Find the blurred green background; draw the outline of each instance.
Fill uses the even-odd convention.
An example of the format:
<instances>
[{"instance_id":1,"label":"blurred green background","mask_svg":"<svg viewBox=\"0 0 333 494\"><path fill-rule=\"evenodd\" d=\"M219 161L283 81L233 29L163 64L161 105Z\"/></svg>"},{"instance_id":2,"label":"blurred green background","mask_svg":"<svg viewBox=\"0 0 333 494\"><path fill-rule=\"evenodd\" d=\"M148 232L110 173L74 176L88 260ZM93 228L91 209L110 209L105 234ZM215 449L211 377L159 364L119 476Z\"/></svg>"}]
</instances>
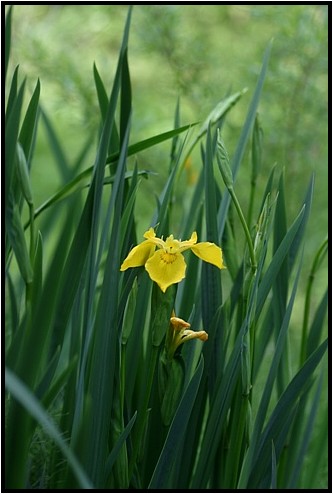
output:
<instances>
[{"instance_id":1,"label":"blurred green background","mask_svg":"<svg viewBox=\"0 0 333 494\"><path fill-rule=\"evenodd\" d=\"M229 93L248 88L247 92L228 115L223 131L229 155L233 154L261 66L264 51L269 41L274 39L269 68L259 109L260 121L264 131L264 154L259 186L264 187L273 164L277 162L278 170L285 169L288 220L290 224L299 210L312 172L315 172L315 192L306 245L306 259L311 262L313 254L327 233L327 168L327 67L328 7L324 5L138 5L134 7L130 37L129 61L132 83L134 112L131 139L132 143L172 128L176 103L180 96L182 124L204 120L216 103ZM96 142L96 130L100 119L92 69L94 61L107 87L111 87L127 10L126 5L15 5L13 12L11 68L19 64L21 77L27 76L28 97L32 93L37 78L41 78L41 103L57 131L67 159L73 164L86 139ZM170 143L165 143L137 156L139 167L159 172L157 176L142 185L142 197L138 204L138 232L144 231L155 207L154 194L161 191L168 173ZM47 141L44 125L40 124L35 156L32 167L33 188L37 206L58 189L62 182ZM249 197L250 154L248 150L235 188L245 210ZM188 175L188 191L197 171L202 166L198 148L194 155ZM85 167L92 164L96 146L92 146L86 157ZM321 275L324 283L326 276L325 268Z\"/></svg>"}]
</instances>

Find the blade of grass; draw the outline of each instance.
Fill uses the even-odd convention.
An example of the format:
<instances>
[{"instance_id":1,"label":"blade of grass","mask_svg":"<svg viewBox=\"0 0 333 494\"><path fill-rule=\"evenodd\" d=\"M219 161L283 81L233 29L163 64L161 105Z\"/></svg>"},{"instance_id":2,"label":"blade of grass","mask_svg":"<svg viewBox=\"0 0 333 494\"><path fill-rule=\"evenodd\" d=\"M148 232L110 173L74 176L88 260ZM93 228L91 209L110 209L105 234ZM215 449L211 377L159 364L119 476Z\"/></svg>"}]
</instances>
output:
<instances>
[{"instance_id":1,"label":"blade of grass","mask_svg":"<svg viewBox=\"0 0 333 494\"><path fill-rule=\"evenodd\" d=\"M13 188L16 159L16 146L18 138L20 119L24 94L25 82L23 82L18 93L9 116L6 120L5 145L5 154L6 158L5 165L5 211L9 206L10 194Z\"/></svg>"},{"instance_id":2,"label":"blade of grass","mask_svg":"<svg viewBox=\"0 0 333 494\"><path fill-rule=\"evenodd\" d=\"M260 401L259 407L250 440L250 445L244 460L238 484L238 488L247 488L249 478L254 465L258 456L258 443L260 434L263 427L273 387L277 374L284 347L295 297L300 273L301 263L300 264L293 287L293 288L280 329L272 362L265 385L262 397Z\"/></svg>"},{"instance_id":3,"label":"blade of grass","mask_svg":"<svg viewBox=\"0 0 333 494\"><path fill-rule=\"evenodd\" d=\"M197 394L203 371L203 360L202 357L193 377L184 393L176 412L168 433L168 435L148 487L150 489L163 489L168 482L173 463L177 455L179 446L188 426L190 416Z\"/></svg>"},{"instance_id":4,"label":"blade of grass","mask_svg":"<svg viewBox=\"0 0 333 494\"><path fill-rule=\"evenodd\" d=\"M260 98L266 74L272 43L270 43L266 49L264 56L262 67L252 99L249 108L244 125L242 129L235 153L232 160L232 170L234 181L235 181L239 167L243 157L244 153L251 131L255 119ZM224 194L220 204L218 214L219 238L222 237L225 224L231 199L229 194Z\"/></svg>"},{"instance_id":5,"label":"blade of grass","mask_svg":"<svg viewBox=\"0 0 333 494\"><path fill-rule=\"evenodd\" d=\"M106 465L105 469L106 477L110 474L113 466L116 460L119 453L131 431L136 419L137 413L136 411L133 416L119 437L117 442L114 446L112 450L107 459Z\"/></svg>"},{"instance_id":6,"label":"blade of grass","mask_svg":"<svg viewBox=\"0 0 333 494\"><path fill-rule=\"evenodd\" d=\"M205 428L203 432L202 440L195 470L190 483L191 488L193 489L206 487L212 474L216 457L216 453L220 445L221 434L226 421L227 415L232 402L236 386L238 381L241 377L241 362L243 342L243 338L248 329L250 315L245 318L236 338L233 349L227 362L225 368L221 367L217 377L214 391L211 397L211 403ZM264 263L262 258L259 263L249 298L249 307L253 308Z\"/></svg>"},{"instance_id":7,"label":"blade of grass","mask_svg":"<svg viewBox=\"0 0 333 494\"><path fill-rule=\"evenodd\" d=\"M106 118L108 103L109 101L105 87L100 75L95 64L94 63L93 70L94 74L94 78L98 100L103 124ZM113 123L110 141L109 148L109 154L113 151L119 151L120 145L120 141L116 124L115 120Z\"/></svg>"},{"instance_id":8,"label":"blade of grass","mask_svg":"<svg viewBox=\"0 0 333 494\"><path fill-rule=\"evenodd\" d=\"M131 86L129 69L128 62L128 58L127 54L128 48L126 47L124 51L122 67L121 72L121 84L120 107L120 128L119 126L120 134L120 143L121 145L125 137L126 131L131 113L132 105L132 91Z\"/></svg>"},{"instance_id":9,"label":"blade of grass","mask_svg":"<svg viewBox=\"0 0 333 494\"><path fill-rule=\"evenodd\" d=\"M64 197L67 197L71 192L77 188L78 184L82 184L83 181L90 177L94 167L91 167L79 174L62 188L62 189L52 196L35 210L35 218L39 216L44 211L59 201ZM134 144L128 147L128 156L131 156L141 151L149 148L171 138L176 135L185 131L195 124L189 124L177 129L160 134ZM111 163L116 162L119 157L119 152L112 154L107 161L107 163ZM28 223L25 228L30 224Z\"/></svg>"},{"instance_id":10,"label":"blade of grass","mask_svg":"<svg viewBox=\"0 0 333 494\"><path fill-rule=\"evenodd\" d=\"M205 209L206 229L207 241L219 244L218 237L218 228L216 214L217 209L216 190L217 185L214 177L213 164L213 144L211 134L210 125L208 125L207 133L204 168L205 192ZM209 330L213 318L218 308L222 303L222 290L220 270L208 263L203 263L202 268L202 282L203 286L202 293L202 310L204 327ZM216 375L216 368L214 369L215 362L213 354L207 353L210 357L208 360L205 356L206 361L210 363L212 371L212 377ZM205 353L212 349L215 335L213 333L205 347Z\"/></svg>"},{"instance_id":11,"label":"blade of grass","mask_svg":"<svg viewBox=\"0 0 333 494\"><path fill-rule=\"evenodd\" d=\"M206 488L213 469L215 456L220 440L222 428L226 418L232 399L235 387L240 374L241 338L241 334L244 328L241 328L233 350L228 361L224 373L221 369L220 375L217 380L215 389L212 395L212 400L206 425L202 438L202 442L195 469L190 484L190 489L197 489Z\"/></svg>"},{"instance_id":12,"label":"blade of grass","mask_svg":"<svg viewBox=\"0 0 333 494\"><path fill-rule=\"evenodd\" d=\"M311 407L307 421L303 430L297 429L293 436L293 440L297 446L293 456L294 464L291 463L291 459L288 458L288 464L294 466L288 468L289 478L284 484L287 488L294 489L299 485L299 479L301 470L310 441L313 431L314 425L320 402L320 396L322 391L324 374L323 369L318 380L318 384L313 398ZM301 400L301 405L300 410L304 411L306 405L305 400ZM298 422L296 419L296 424L301 421L305 413L301 413Z\"/></svg>"},{"instance_id":13,"label":"blade of grass","mask_svg":"<svg viewBox=\"0 0 333 494\"><path fill-rule=\"evenodd\" d=\"M18 76L19 66L16 66L16 67L13 74L11 84L7 101L6 112L5 111L6 118L6 122L10 115L14 104L16 100L17 96Z\"/></svg>"},{"instance_id":14,"label":"blade of grass","mask_svg":"<svg viewBox=\"0 0 333 494\"><path fill-rule=\"evenodd\" d=\"M11 5L8 10L6 17L5 26L5 80L6 80L8 65L10 56L11 42L12 12L13 6Z\"/></svg>"},{"instance_id":15,"label":"blade of grass","mask_svg":"<svg viewBox=\"0 0 333 494\"><path fill-rule=\"evenodd\" d=\"M288 260L288 256L286 256L273 283L273 296L272 303L274 318L274 324L278 337L278 332L282 322L286 307L288 292L288 283L290 272ZM277 201L275 211L273 245L273 252L275 253L280 244L287 232L287 223L285 197L284 175L282 171L279 182ZM287 337L284 352L284 358L280 363L277 381L278 395L280 395L290 380L290 357L289 342Z\"/></svg>"},{"instance_id":16,"label":"blade of grass","mask_svg":"<svg viewBox=\"0 0 333 494\"><path fill-rule=\"evenodd\" d=\"M41 114L42 120L44 124L49 143L50 149L52 150L52 154L55 160L60 176L61 180L65 182L71 179L72 174L68 160L65 155L64 149L61 147L60 141L52 124L50 119L44 110L41 110Z\"/></svg>"},{"instance_id":17,"label":"blade of grass","mask_svg":"<svg viewBox=\"0 0 333 494\"><path fill-rule=\"evenodd\" d=\"M107 110L108 104L109 102L106 90L97 68L96 64L94 62L93 68L93 72L96 90L99 104L99 106L103 122L105 121Z\"/></svg>"},{"instance_id":18,"label":"blade of grass","mask_svg":"<svg viewBox=\"0 0 333 494\"><path fill-rule=\"evenodd\" d=\"M109 419L111 411L113 391L109 383L114 381L114 375L116 371L116 362L119 358L119 347L113 343L118 340L117 308L117 303L119 296L119 263L120 248L119 244L120 228L120 212L115 211L114 215L113 226L102 289L96 316L95 331L95 338L90 383L90 393L92 397L92 416L89 440L89 455L88 464L96 484L101 486L105 473L105 457L108 441ZM122 200L122 187L117 190L114 189L113 194L116 199L116 208L120 209ZM119 171L124 170L126 161L124 153L118 166ZM126 141L124 141L124 150L126 150ZM119 182L123 184L120 174Z\"/></svg>"},{"instance_id":19,"label":"blade of grass","mask_svg":"<svg viewBox=\"0 0 333 494\"><path fill-rule=\"evenodd\" d=\"M29 389L11 370L6 368L5 374L6 386L9 391L16 400L18 400L27 411L41 426L45 431L54 441L60 449L67 460L78 480L80 487L84 489L93 489L93 486L79 462L62 437L61 433L52 419L47 413L40 403Z\"/></svg>"},{"instance_id":20,"label":"blade of grass","mask_svg":"<svg viewBox=\"0 0 333 494\"><path fill-rule=\"evenodd\" d=\"M97 252L97 246L99 215L99 203L94 209L94 222L92 234L93 243L89 258L89 265L86 295L85 324L88 329L85 338L84 360L82 361L80 374L77 405L74 426L75 430L79 430L82 423L86 423L85 440L80 442L81 455L96 485L102 485L105 474L105 457L107 453L108 431L112 400L112 387L110 393L110 382L113 382L116 357L116 347L112 342L117 340L117 304L110 304L110 300L118 301L119 259L119 238L120 210L122 206L125 168L129 133L128 128L119 159L112 194L109 202L107 217L114 208L113 226L101 293L95 320L95 294L101 251ZM101 195L107 148L111 135L118 95L120 88L120 79L121 69L128 39L131 10L130 8L125 28L122 47L120 53L114 82L108 107L96 163L96 170L93 187L96 194ZM88 410L89 418L84 416L83 398L85 393L84 378L89 347L93 328L95 339L92 349L88 396L90 405Z\"/></svg>"},{"instance_id":21,"label":"blade of grass","mask_svg":"<svg viewBox=\"0 0 333 494\"><path fill-rule=\"evenodd\" d=\"M34 138L36 133L39 111L38 113L38 108L40 93L40 82L38 78L35 89L30 100L23 122L21 128L19 136L19 141L22 147L27 160L29 166L31 161Z\"/></svg>"},{"instance_id":22,"label":"blade of grass","mask_svg":"<svg viewBox=\"0 0 333 494\"><path fill-rule=\"evenodd\" d=\"M303 202L304 206L304 216L303 221L298 232L288 255L288 259L289 269L291 270L294 264L299 250L302 244L308 219L310 214L312 202L314 187L314 174L312 174L306 194Z\"/></svg>"},{"instance_id":23,"label":"blade of grass","mask_svg":"<svg viewBox=\"0 0 333 494\"><path fill-rule=\"evenodd\" d=\"M327 316L328 298L328 290L327 288L324 294L315 314L314 315L312 324L309 331L306 348L306 358L313 352L318 345L320 341L322 332L324 328L324 323Z\"/></svg>"},{"instance_id":24,"label":"blade of grass","mask_svg":"<svg viewBox=\"0 0 333 494\"><path fill-rule=\"evenodd\" d=\"M169 214L168 214L170 203L170 199L177 173L184 146L186 141L186 136L178 152L178 155L175 162L174 167L171 172L164 188L160 196L159 201L160 205L157 209L155 213L153 218L152 225L157 225L157 232L159 236L164 235L168 235L168 227L167 229Z\"/></svg>"},{"instance_id":25,"label":"blade of grass","mask_svg":"<svg viewBox=\"0 0 333 494\"><path fill-rule=\"evenodd\" d=\"M277 489L277 469L276 454L274 445L274 441L272 439L271 443L272 447L271 456L271 489Z\"/></svg>"},{"instance_id":26,"label":"blade of grass","mask_svg":"<svg viewBox=\"0 0 333 494\"><path fill-rule=\"evenodd\" d=\"M279 271L285 257L288 253L294 239L301 226L304 219L304 206L298 215L288 230L288 231L275 253L272 260L263 277L259 287L258 294L256 313L256 318L258 318L263 307L265 301L275 279Z\"/></svg>"},{"instance_id":27,"label":"blade of grass","mask_svg":"<svg viewBox=\"0 0 333 494\"><path fill-rule=\"evenodd\" d=\"M276 405L267 424L258 444L256 455L256 460L253 465L252 473L250 481L252 486L258 485L259 479L263 477L262 473L267 466L267 451L270 446L271 438L278 437L281 430L283 431L282 439L286 439L289 428L292 423L288 418L293 407L297 406L298 401L303 392L307 389L311 376L321 361L327 349L328 340L326 339L307 360L302 368L298 372L289 384ZM281 435L278 440L282 443L281 439Z\"/></svg>"},{"instance_id":28,"label":"blade of grass","mask_svg":"<svg viewBox=\"0 0 333 494\"><path fill-rule=\"evenodd\" d=\"M230 110L247 91L247 88L242 89L244 90L235 93L223 99L215 106L201 126L197 134L193 140L190 144L188 149L182 162L180 172L191 153L200 140L207 132L209 124L211 126L219 122L224 117L225 117Z\"/></svg>"}]
</instances>

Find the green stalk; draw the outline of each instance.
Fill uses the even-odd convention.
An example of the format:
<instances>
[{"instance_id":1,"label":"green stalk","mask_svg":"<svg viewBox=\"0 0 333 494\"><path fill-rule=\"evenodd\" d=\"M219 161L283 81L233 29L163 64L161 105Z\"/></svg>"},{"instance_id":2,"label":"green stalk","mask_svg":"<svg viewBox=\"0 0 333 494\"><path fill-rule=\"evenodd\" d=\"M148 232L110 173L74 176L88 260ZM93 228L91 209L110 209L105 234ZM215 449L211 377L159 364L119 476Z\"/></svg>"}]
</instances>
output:
<instances>
[{"instance_id":1,"label":"green stalk","mask_svg":"<svg viewBox=\"0 0 333 494\"><path fill-rule=\"evenodd\" d=\"M251 264L252 272L255 273L257 266L254 250L252 241L250 233L244 216L240 205L236 195L234 191L233 186L229 187L227 187L229 194L230 194L241 222L246 238L247 243L248 245L251 262Z\"/></svg>"},{"instance_id":2,"label":"green stalk","mask_svg":"<svg viewBox=\"0 0 333 494\"><path fill-rule=\"evenodd\" d=\"M250 195L248 211L248 215L247 220L248 224L251 224L253 211L254 201L256 185L256 179L251 179L250 186L251 184Z\"/></svg>"},{"instance_id":3,"label":"green stalk","mask_svg":"<svg viewBox=\"0 0 333 494\"><path fill-rule=\"evenodd\" d=\"M234 190L233 185L233 177L229 162L229 157L221 136L218 128L217 149L217 157L218 163L223 180L228 191L235 206L236 210L241 222L245 235L249 250L252 272L255 273L257 266L253 245L250 233L243 213L241 207Z\"/></svg>"}]
</instances>

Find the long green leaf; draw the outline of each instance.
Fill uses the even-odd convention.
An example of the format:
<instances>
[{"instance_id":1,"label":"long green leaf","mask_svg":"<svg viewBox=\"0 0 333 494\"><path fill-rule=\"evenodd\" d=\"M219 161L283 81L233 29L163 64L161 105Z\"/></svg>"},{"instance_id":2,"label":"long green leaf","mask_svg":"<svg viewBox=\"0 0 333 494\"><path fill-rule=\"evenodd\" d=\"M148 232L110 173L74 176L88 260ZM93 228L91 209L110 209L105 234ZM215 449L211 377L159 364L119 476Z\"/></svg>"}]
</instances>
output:
<instances>
[{"instance_id":1,"label":"long green leaf","mask_svg":"<svg viewBox=\"0 0 333 494\"><path fill-rule=\"evenodd\" d=\"M310 180L308 188L306 192L305 197L303 202L304 206L304 217L299 229L288 254L288 261L289 267L291 270L296 260L297 255L302 244L303 240L308 219L310 214L312 202L314 187L314 173Z\"/></svg>"},{"instance_id":2,"label":"long green leaf","mask_svg":"<svg viewBox=\"0 0 333 494\"><path fill-rule=\"evenodd\" d=\"M119 129L120 133L120 145L123 142L131 113L132 109L132 93L129 70L127 52L127 46L124 53L122 66L121 81L121 90L120 113L120 125Z\"/></svg>"},{"instance_id":3,"label":"long green leaf","mask_svg":"<svg viewBox=\"0 0 333 494\"><path fill-rule=\"evenodd\" d=\"M288 292L288 283L290 275L288 261L288 256L286 256L273 283L273 294L272 303L274 318L274 326L278 332L282 322L286 307ZM282 171L280 178L278 189L278 196L275 210L274 227L273 248L274 254L285 236L287 231L287 223L285 197L284 176ZM288 340L287 338L284 354L284 358L279 367L278 380L277 378L278 394L280 395L290 379L289 350Z\"/></svg>"},{"instance_id":4,"label":"long green leaf","mask_svg":"<svg viewBox=\"0 0 333 494\"><path fill-rule=\"evenodd\" d=\"M105 471L106 477L108 477L116 460L118 455L126 440L131 431L136 419L137 413L136 411L133 416L123 431L120 435L109 456L108 457L106 464Z\"/></svg>"},{"instance_id":5,"label":"long green leaf","mask_svg":"<svg viewBox=\"0 0 333 494\"><path fill-rule=\"evenodd\" d=\"M22 147L28 163L29 164L31 160L32 152L32 146L37 127L38 115L38 108L40 93L40 82L38 78L35 89L29 103L20 131L19 140Z\"/></svg>"},{"instance_id":6,"label":"long green leaf","mask_svg":"<svg viewBox=\"0 0 333 494\"><path fill-rule=\"evenodd\" d=\"M213 144L209 124L207 133L204 168L205 194L205 212L207 241L219 244L218 233L218 228L216 214L217 209L216 190L217 185L214 177L213 164ZM204 327L209 330L213 318L219 306L222 305L222 290L220 270L208 263L203 263L202 268L202 281L203 285L202 294L202 310ZM211 364L211 373L212 377L217 374L214 368L214 356L212 353L209 359L205 359ZM205 352L210 349L214 343L214 333L205 346Z\"/></svg>"},{"instance_id":7,"label":"long green leaf","mask_svg":"<svg viewBox=\"0 0 333 494\"><path fill-rule=\"evenodd\" d=\"M220 368L220 373L216 382L208 417L197 462L197 466L190 484L191 489L198 489L206 487L214 466L214 460L220 441L221 434L232 400L234 391L238 380L240 376L240 367L242 340L242 335L245 329L245 324L242 324L231 354L224 370Z\"/></svg>"},{"instance_id":8,"label":"long green leaf","mask_svg":"<svg viewBox=\"0 0 333 494\"><path fill-rule=\"evenodd\" d=\"M312 324L311 325L307 341L306 352L306 358L310 355L318 345L320 341L322 332L324 327L324 322L326 318L327 314L328 298L328 290L327 288L324 294L321 301L314 315Z\"/></svg>"},{"instance_id":9,"label":"long green leaf","mask_svg":"<svg viewBox=\"0 0 333 494\"><path fill-rule=\"evenodd\" d=\"M66 156L63 148L58 137L50 119L44 110L42 110L41 113L42 120L44 124L49 142L50 147L58 169L60 174L61 180L65 182L71 178L71 172L69 162Z\"/></svg>"},{"instance_id":10,"label":"long green leaf","mask_svg":"<svg viewBox=\"0 0 333 494\"><path fill-rule=\"evenodd\" d=\"M245 458L239 480L238 488L246 488L248 480L254 464L257 459L258 451L258 444L259 436L263 427L266 415L272 392L274 382L276 378L284 347L288 329L293 306L295 300L299 277L300 273L301 263L300 264L288 305L284 316L277 341L273 359L270 368L257 414L250 441L250 445Z\"/></svg>"},{"instance_id":11,"label":"long green leaf","mask_svg":"<svg viewBox=\"0 0 333 494\"><path fill-rule=\"evenodd\" d=\"M15 255L21 275L25 282L25 283L30 284L33 279L33 273L26 241L24 234L24 230L19 212L18 205L10 205L7 208L5 216L6 222L6 232Z\"/></svg>"},{"instance_id":12,"label":"long green leaf","mask_svg":"<svg viewBox=\"0 0 333 494\"><path fill-rule=\"evenodd\" d=\"M109 202L107 215L113 211L113 222L100 299L98 304L94 330L95 336L92 359L92 366L89 387L89 393L92 398L91 422L87 434L88 439L86 462L92 477L98 486L102 485L105 477L105 469L109 428L109 418L112 410L113 390L109 383L115 380L115 367L119 349L114 343L117 339L118 326L117 321L117 304L119 296L119 283L120 229L121 213L123 205L124 180L130 128L130 118L128 118L126 131L121 148L112 194ZM120 87L122 68L127 56L127 48L131 15L131 7L128 14L114 82L105 123L105 130L102 134L101 148L98 158L96 180L101 193L103 173L104 169L106 146L110 136L111 124L114 120L117 99ZM96 258L92 249L90 262L91 270L89 280L89 300L91 315L94 308L93 297L99 266L99 253ZM96 225L93 233L94 249L97 249L97 225L98 217L96 212L95 217ZM106 133L109 125L109 135ZM104 141L103 136L107 137Z\"/></svg>"},{"instance_id":13,"label":"long green leaf","mask_svg":"<svg viewBox=\"0 0 333 494\"><path fill-rule=\"evenodd\" d=\"M16 66L16 67L13 74L9 92L7 99L6 114L5 112L6 118L6 122L7 122L11 113L12 109L17 97L18 76L19 66Z\"/></svg>"},{"instance_id":14,"label":"long green leaf","mask_svg":"<svg viewBox=\"0 0 333 494\"><path fill-rule=\"evenodd\" d=\"M168 433L166 440L153 474L149 484L149 489L163 489L167 485L174 461L177 455L179 446L189 424L189 420L191 413L197 394L203 370L203 360L202 358L193 377L184 393L176 412Z\"/></svg>"},{"instance_id":15,"label":"long green leaf","mask_svg":"<svg viewBox=\"0 0 333 494\"><path fill-rule=\"evenodd\" d=\"M36 209L34 215L35 218L48 208L69 195L79 187L80 189L83 187L82 182L86 181L91 175L94 167L91 167L82 172L64 186L62 189L52 196ZM128 157L141 151L149 148L173 137L187 130L195 124L189 124L173 130L160 134L148 139L139 142L128 147ZM116 162L119 157L119 153L114 153L107 161L107 163L111 163ZM26 228L29 224L28 222L25 226Z\"/></svg>"},{"instance_id":16,"label":"long green leaf","mask_svg":"<svg viewBox=\"0 0 333 494\"><path fill-rule=\"evenodd\" d=\"M5 80L6 80L8 64L9 62L10 53L11 45L11 34L12 16L12 12L13 6L11 5L8 10L8 12L6 16L5 31Z\"/></svg>"},{"instance_id":17,"label":"long green leaf","mask_svg":"<svg viewBox=\"0 0 333 494\"><path fill-rule=\"evenodd\" d=\"M282 241L274 255L272 260L263 277L259 287L258 294L256 313L256 317L258 318L268 294L286 256L299 229L302 224L304 216L304 206L296 218Z\"/></svg>"},{"instance_id":18,"label":"long green leaf","mask_svg":"<svg viewBox=\"0 0 333 494\"><path fill-rule=\"evenodd\" d=\"M93 486L79 462L64 440L61 433L56 425L43 407L30 390L11 370L6 368L5 373L6 387L13 397L21 403L21 404L27 411L40 425L45 431L55 442L65 456L77 479L81 488L86 489L93 489Z\"/></svg>"},{"instance_id":19,"label":"long green leaf","mask_svg":"<svg viewBox=\"0 0 333 494\"><path fill-rule=\"evenodd\" d=\"M5 147L5 208L9 208L9 202L10 194L12 191L14 181L14 177L16 161L16 153L21 111L22 109L23 98L24 94L25 82L23 82L18 93L9 116L6 120Z\"/></svg>"},{"instance_id":20,"label":"long green leaf","mask_svg":"<svg viewBox=\"0 0 333 494\"><path fill-rule=\"evenodd\" d=\"M94 78L99 105L99 106L102 117L102 120L104 123L106 116L108 104L108 98L106 90L102 80L95 64L94 62L93 69Z\"/></svg>"},{"instance_id":21,"label":"long green leaf","mask_svg":"<svg viewBox=\"0 0 333 494\"><path fill-rule=\"evenodd\" d=\"M312 399L311 410L310 408L309 416L305 425L304 429L301 434L293 438L294 442L298 445L297 451L295 454L296 463L293 469L289 468L289 478L286 484L289 488L296 488L298 484L299 477L304 460L310 441L313 431L315 420L320 402L320 396L322 391L324 374L322 370L315 393ZM305 407L305 403L302 403L304 406L301 410L303 416Z\"/></svg>"},{"instance_id":22,"label":"long green leaf","mask_svg":"<svg viewBox=\"0 0 333 494\"><path fill-rule=\"evenodd\" d=\"M277 436L287 423L289 429L291 422L288 418L291 410L297 403L304 390L307 386L313 373L319 364L327 349L328 340L326 339L308 359L300 370L292 380L280 398L270 418L260 439L256 453L256 461L253 465L252 473L250 480L250 487L258 485L259 479L263 476L262 472L267 465L267 451L270 445L271 439ZM284 433L285 439L288 431L288 428ZM304 436L303 441L307 440Z\"/></svg>"},{"instance_id":23,"label":"long green leaf","mask_svg":"<svg viewBox=\"0 0 333 494\"><path fill-rule=\"evenodd\" d=\"M266 49L264 56L262 68L258 79L254 94L250 104L246 118L237 146L236 150L231 163L234 182L240 165L242 160L249 137L251 133L252 127L256 117L259 102L266 74L272 43L270 43ZM218 214L219 236L221 238L223 233L231 198L229 194L224 194L219 209Z\"/></svg>"}]
</instances>

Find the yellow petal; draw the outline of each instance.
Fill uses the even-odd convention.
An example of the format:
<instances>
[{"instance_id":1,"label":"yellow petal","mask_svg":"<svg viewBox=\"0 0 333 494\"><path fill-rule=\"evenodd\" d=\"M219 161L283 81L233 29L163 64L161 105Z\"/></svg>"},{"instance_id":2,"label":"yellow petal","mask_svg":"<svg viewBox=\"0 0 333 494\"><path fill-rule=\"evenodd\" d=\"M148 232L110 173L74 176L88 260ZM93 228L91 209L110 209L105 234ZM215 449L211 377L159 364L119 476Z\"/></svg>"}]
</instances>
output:
<instances>
[{"instance_id":1,"label":"yellow petal","mask_svg":"<svg viewBox=\"0 0 333 494\"><path fill-rule=\"evenodd\" d=\"M168 253L161 249L160 249L155 252L153 256L149 258L145 265L145 267L151 279L157 283L163 292L172 284L180 282L185 276L186 264L184 258L181 254L174 254Z\"/></svg>"},{"instance_id":2,"label":"yellow petal","mask_svg":"<svg viewBox=\"0 0 333 494\"><path fill-rule=\"evenodd\" d=\"M153 254L155 247L150 240L146 240L141 243L137 246L132 249L122 264L120 270L123 271L129 268L134 267L143 266L152 254Z\"/></svg>"},{"instance_id":3,"label":"yellow petal","mask_svg":"<svg viewBox=\"0 0 333 494\"><path fill-rule=\"evenodd\" d=\"M156 235L154 230L151 226L150 229L144 233L143 237L147 239L151 239L155 237L156 237Z\"/></svg>"},{"instance_id":4,"label":"yellow petal","mask_svg":"<svg viewBox=\"0 0 333 494\"><path fill-rule=\"evenodd\" d=\"M207 341L208 339L208 334L204 331L200 331L184 330L182 333L180 341L179 345L180 344L184 342L193 339L199 339L202 341Z\"/></svg>"},{"instance_id":5,"label":"yellow petal","mask_svg":"<svg viewBox=\"0 0 333 494\"><path fill-rule=\"evenodd\" d=\"M175 316L173 316L170 318L170 322L175 330L179 330L180 331L182 329L191 327L190 326L190 324L182 319Z\"/></svg>"},{"instance_id":6,"label":"yellow petal","mask_svg":"<svg viewBox=\"0 0 333 494\"><path fill-rule=\"evenodd\" d=\"M213 243L207 242L201 242L191 247L192 252L205 262L208 262L216 266L221 269L225 267L223 263L222 252L221 248Z\"/></svg>"},{"instance_id":7,"label":"yellow petal","mask_svg":"<svg viewBox=\"0 0 333 494\"><path fill-rule=\"evenodd\" d=\"M193 245L196 244L197 240L197 233L195 232L193 232L190 239L185 241L180 242L179 249L180 252L186 250L190 248L192 248Z\"/></svg>"}]
</instances>

